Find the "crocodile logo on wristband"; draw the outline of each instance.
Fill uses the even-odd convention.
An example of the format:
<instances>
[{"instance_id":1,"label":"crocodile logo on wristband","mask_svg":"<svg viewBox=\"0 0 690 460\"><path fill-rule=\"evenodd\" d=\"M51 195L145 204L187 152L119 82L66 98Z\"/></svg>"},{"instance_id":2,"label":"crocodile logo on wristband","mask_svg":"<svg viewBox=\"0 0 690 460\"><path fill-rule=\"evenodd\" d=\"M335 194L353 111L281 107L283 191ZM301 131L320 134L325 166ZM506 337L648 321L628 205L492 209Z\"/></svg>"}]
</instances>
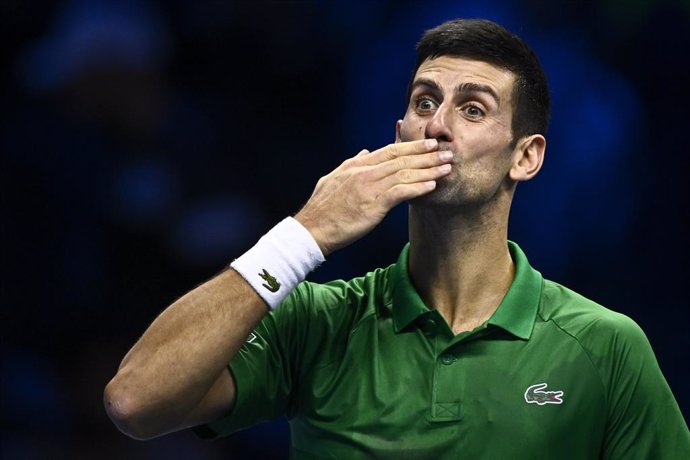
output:
<instances>
[{"instance_id":1,"label":"crocodile logo on wristband","mask_svg":"<svg viewBox=\"0 0 690 460\"><path fill-rule=\"evenodd\" d=\"M277 292L281 286L275 277L269 274L266 269L262 269L263 273L257 274L267 283L261 285L268 290L273 293Z\"/></svg>"}]
</instances>

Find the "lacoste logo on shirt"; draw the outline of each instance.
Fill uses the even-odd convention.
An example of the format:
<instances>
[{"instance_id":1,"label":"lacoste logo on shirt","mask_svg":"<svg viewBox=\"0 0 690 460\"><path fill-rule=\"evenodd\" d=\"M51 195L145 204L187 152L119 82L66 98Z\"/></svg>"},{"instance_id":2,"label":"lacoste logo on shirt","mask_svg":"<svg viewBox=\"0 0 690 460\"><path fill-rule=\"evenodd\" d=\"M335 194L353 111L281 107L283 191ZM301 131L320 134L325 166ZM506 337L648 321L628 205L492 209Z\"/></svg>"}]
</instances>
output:
<instances>
[{"instance_id":1,"label":"lacoste logo on shirt","mask_svg":"<svg viewBox=\"0 0 690 460\"><path fill-rule=\"evenodd\" d=\"M277 279L268 273L266 269L263 269L263 272L258 274L262 279L267 282L261 285L268 290L273 293L277 292L281 286Z\"/></svg>"},{"instance_id":2,"label":"lacoste logo on shirt","mask_svg":"<svg viewBox=\"0 0 690 460\"><path fill-rule=\"evenodd\" d=\"M541 406L547 404L562 404L563 400L561 399L564 394L564 392L560 390L554 391L543 391L547 387L547 383L540 383L528 387L524 394L525 401L528 403L535 403Z\"/></svg>"}]
</instances>

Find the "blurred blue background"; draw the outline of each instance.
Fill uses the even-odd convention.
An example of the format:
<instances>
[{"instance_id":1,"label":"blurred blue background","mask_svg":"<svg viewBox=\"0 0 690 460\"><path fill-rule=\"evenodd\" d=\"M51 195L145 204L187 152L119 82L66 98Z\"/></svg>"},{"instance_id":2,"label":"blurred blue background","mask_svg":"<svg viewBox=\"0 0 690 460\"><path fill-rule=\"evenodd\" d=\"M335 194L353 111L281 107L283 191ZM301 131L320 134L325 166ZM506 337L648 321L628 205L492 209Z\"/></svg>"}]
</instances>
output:
<instances>
[{"instance_id":1,"label":"blurred blue background","mask_svg":"<svg viewBox=\"0 0 690 460\"><path fill-rule=\"evenodd\" d=\"M362 148L374 149L394 140L394 122L405 112L405 89L414 60L414 45L424 30L454 17L484 17L498 21L526 39L539 54L550 81L554 107L545 166L537 179L518 188L509 232L543 274L635 319L646 332L687 420L690 415L690 339L688 335L688 172L690 1L655 0L582 2L578 1L472 1L283 2L101 1L37 2L14 0L0 3L0 49L2 53L0 133L2 200L2 298L0 386L3 459L64 458L287 458L287 428L284 419L217 441L199 441L187 431L144 443L122 436L108 420L101 405L102 390L130 346L160 310L195 285L212 276L282 217L298 210L319 178ZM369 236L332 257L311 279L347 278L394 261L406 239L406 209L401 205Z\"/></svg>"}]
</instances>

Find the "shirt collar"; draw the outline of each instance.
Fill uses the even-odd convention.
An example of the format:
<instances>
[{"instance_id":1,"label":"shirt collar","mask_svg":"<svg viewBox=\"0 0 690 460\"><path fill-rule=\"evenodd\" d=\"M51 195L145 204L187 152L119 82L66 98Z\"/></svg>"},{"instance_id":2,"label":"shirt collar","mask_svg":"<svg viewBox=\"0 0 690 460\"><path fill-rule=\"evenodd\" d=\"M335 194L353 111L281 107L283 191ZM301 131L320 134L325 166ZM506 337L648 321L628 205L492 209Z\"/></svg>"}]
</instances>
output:
<instances>
[{"instance_id":1,"label":"shirt collar","mask_svg":"<svg viewBox=\"0 0 690 460\"><path fill-rule=\"evenodd\" d=\"M543 280L541 274L530 266L526 256L516 243L508 241L508 247L515 266L515 276L507 293L497 309L486 323L502 328L517 337L526 340L531 336L541 295ZM395 330L399 332L420 316L431 311L419 296L409 277L408 265L409 247L409 242L403 249L396 264L392 268L389 275L393 293L393 299L392 312Z\"/></svg>"}]
</instances>

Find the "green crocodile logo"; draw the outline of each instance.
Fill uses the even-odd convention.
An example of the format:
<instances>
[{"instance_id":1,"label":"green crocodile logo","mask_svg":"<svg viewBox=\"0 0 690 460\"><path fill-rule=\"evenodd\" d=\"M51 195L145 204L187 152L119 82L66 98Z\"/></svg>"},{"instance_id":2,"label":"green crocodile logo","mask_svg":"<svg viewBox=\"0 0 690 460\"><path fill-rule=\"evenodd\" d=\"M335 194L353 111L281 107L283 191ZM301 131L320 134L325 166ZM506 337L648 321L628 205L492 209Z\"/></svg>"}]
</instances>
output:
<instances>
[{"instance_id":1,"label":"green crocodile logo","mask_svg":"<svg viewBox=\"0 0 690 460\"><path fill-rule=\"evenodd\" d=\"M262 273L257 274L267 283L262 284L266 289L273 293L277 292L281 286L275 277L269 274L265 268Z\"/></svg>"},{"instance_id":2,"label":"green crocodile logo","mask_svg":"<svg viewBox=\"0 0 690 460\"><path fill-rule=\"evenodd\" d=\"M562 397L564 393L563 391L543 391L547 387L547 383L540 383L528 387L524 394L525 401L528 403L535 403L539 405L552 404L562 404L563 402Z\"/></svg>"}]
</instances>

